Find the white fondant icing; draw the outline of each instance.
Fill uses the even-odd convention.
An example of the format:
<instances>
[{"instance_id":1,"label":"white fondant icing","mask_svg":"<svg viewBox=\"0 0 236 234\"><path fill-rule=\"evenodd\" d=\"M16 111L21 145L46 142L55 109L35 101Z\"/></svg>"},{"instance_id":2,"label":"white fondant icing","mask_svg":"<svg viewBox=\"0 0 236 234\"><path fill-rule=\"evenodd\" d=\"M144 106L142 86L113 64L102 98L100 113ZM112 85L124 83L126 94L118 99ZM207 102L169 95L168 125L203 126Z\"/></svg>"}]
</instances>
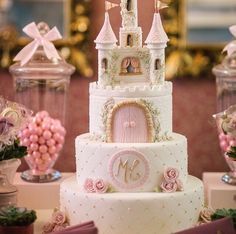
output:
<instances>
[{"instance_id":1,"label":"white fondant icing","mask_svg":"<svg viewBox=\"0 0 236 234\"><path fill-rule=\"evenodd\" d=\"M95 222L100 234L168 234L192 227L198 221L199 215L204 203L203 194L203 185L201 181L195 177L189 176L183 192L167 193L118 193L96 194L87 194L79 191L79 187L74 177L68 179L62 182L60 192L61 196L60 203L61 209L66 212L71 225L73 225L91 220Z\"/></svg>"},{"instance_id":2,"label":"white fondant icing","mask_svg":"<svg viewBox=\"0 0 236 234\"><path fill-rule=\"evenodd\" d=\"M184 136L177 134L172 134L173 140L164 142L156 143L106 143L90 140L91 139L89 134L80 135L76 140L76 168L77 178L80 190L82 192L84 181L88 178L94 178L92 179L100 178L108 181L116 191L131 192L151 192L162 183L163 173L165 168L170 166L179 170L180 174L179 178L185 186L188 172L187 171L187 141ZM123 150L134 150L144 155L149 164L150 172L146 182L138 187L132 189L122 188L113 183L112 178L109 173L109 165L114 155Z\"/></svg>"},{"instance_id":3,"label":"white fondant icing","mask_svg":"<svg viewBox=\"0 0 236 234\"><path fill-rule=\"evenodd\" d=\"M172 132L172 85L170 82L166 82L162 85L155 85L152 87L148 85L121 86L118 86L113 89L109 86L105 88L103 88L95 83L90 84L90 105L89 109L90 117L90 123L89 125L91 134L101 135L105 135L105 130L103 121L102 117L104 104L112 97L116 103L129 100L130 101L135 100L144 99L153 104L153 107L161 113L157 116L155 116L160 124L160 136L166 133L168 134Z\"/></svg>"}]
</instances>

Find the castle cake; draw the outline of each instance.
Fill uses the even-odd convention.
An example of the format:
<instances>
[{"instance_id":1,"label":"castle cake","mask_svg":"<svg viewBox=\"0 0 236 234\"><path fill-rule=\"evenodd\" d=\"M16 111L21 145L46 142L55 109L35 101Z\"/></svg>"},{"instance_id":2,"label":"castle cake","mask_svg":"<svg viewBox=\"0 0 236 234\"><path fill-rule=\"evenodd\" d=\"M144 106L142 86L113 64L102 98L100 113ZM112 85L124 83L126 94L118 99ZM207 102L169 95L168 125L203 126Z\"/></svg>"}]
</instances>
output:
<instances>
[{"instance_id":1,"label":"castle cake","mask_svg":"<svg viewBox=\"0 0 236 234\"><path fill-rule=\"evenodd\" d=\"M169 40L163 28L159 11L164 5L156 0L156 8L150 32L143 47L142 40L142 30L138 25L137 0L121 0L121 8L122 26L120 30L120 41L119 45L110 23L108 12L106 10L104 25L95 41L98 52L98 82L90 83L90 126L89 133L78 136L76 140L76 176L66 180L61 184L60 195L61 209L65 211L72 225L91 220L95 222L101 234L168 234L191 227L198 221L199 214L203 206L203 185L200 180L188 174L187 138L172 131L172 83L165 81L165 48ZM107 10L117 5L106 1Z\"/></svg>"}]
</instances>

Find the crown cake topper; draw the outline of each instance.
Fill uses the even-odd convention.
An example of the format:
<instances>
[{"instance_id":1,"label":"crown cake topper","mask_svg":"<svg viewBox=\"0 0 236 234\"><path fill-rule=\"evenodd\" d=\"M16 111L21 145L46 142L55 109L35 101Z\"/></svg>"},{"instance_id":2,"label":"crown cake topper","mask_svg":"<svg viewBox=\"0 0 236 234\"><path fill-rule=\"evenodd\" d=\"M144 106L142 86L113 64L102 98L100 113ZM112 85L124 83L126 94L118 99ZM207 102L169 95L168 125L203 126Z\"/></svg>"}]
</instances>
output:
<instances>
[{"instance_id":1,"label":"crown cake topper","mask_svg":"<svg viewBox=\"0 0 236 234\"><path fill-rule=\"evenodd\" d=\"M41 46L42 46L45 53L48 59L61 59L52 41L54 41L62 38L61 34L60 33L56 27L54 27L50 30L46 30L48 29L48 27L46 23L39 23L37 26L34 21L24 27L23 30L28 36L34 39L34 40L27 45L18 53L14 59L14 61L20 61L21 66L25 65L32 57L40 45ZM45 34L41 33L39 28L41 27L44 29Z\"/></svg>"}]
</instances>

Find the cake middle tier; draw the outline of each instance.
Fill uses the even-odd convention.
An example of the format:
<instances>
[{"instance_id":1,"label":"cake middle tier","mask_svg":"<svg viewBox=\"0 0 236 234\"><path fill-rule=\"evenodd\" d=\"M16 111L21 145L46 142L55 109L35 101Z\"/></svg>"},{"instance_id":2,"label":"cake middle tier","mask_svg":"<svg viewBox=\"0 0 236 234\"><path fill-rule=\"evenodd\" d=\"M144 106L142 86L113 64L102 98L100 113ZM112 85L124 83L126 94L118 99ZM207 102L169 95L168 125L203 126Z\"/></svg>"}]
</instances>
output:
<instances>
[{"instance_id":1,"label":"cake middle tier","mask_svg":"<svg viewBox=\"0 0 236 234\"><path fill-rule=\"evenodd\" d=\"M76 163L77 179L80 191L84 191L85 184L88 179L97 180L102 180L109 184L111 189L118 192L153 192L159 190L164 178L165 171L175 171L178 175L178 180L182 182L184 188L187 178L188 173L187 168L188 164L187 145L187 139L182 135L174 133L171 135L172 140L163 142L153 143L106 143L95 140L91 134L86 134L76 137Z\"/></svg>"},{"instance_id":2,"label":"cake middle tier","mask_svg":"<svg viewBox=\"0 0 236 234\"><path fill-rule=\"evenodd\" d=\"M161 85L152 85L145 83L110 87L112 86L102 87L95 82L90 84L90 103L89 114L90 118L89 127L89 133L102 136L109 138L109 128L116 126L119 130L123 129L123 124L126 122L135 122L136 128L132 128L137 136L140 132L145 122L153 129L147 131L155 131L156 138L150 141L160 141L164 136L168 136L172 131L172 82L166 82ZM112 127L108 120L114 120ZM131 107L135 105L136 109Z\"/></svg>"}]
</instances>

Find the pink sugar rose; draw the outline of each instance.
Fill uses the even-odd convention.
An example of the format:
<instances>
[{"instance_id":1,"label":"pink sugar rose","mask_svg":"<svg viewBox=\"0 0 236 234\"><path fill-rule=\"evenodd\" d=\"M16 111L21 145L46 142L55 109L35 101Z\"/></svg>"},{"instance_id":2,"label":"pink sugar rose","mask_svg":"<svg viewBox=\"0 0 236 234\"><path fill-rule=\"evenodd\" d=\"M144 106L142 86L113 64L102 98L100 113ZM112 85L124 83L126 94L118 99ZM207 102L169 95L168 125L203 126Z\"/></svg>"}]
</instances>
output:
<instances>
[{"instance_id":1,"label":"pink sugar rose","mask_svg":"<svg viewBox=\"0 0 236 234\"><path fill-rule=\"evenodd\" d=\"M55 226L52 232L62 231L62 230L66 229L67 226L65 225L55 225Z\"/></svg>"},{"instance_id":2,"label":"pink sugar rose","mask_svg":"<svg viewBox=\"0 0 236 234\"><path fill-rule=\"evenodd\" d=\"M52 223L57 224L55 225L60 225L66 222L66 216L64 212L59 211L55 211L52 216Z\"/></svg>"},{"instance_id":3,"label":"pink sugar rose","mask_svg":"<svg viewBox=\"0 0 236 234\"><path fill-rule=\"evenodd\" d=\"M99 180L96 180L94 184L94 188L97 193L106 193L108 189L108 184L101 179L97 179Z\"/></svg>"},{"instance_id":4,"label":"pink sugar rose","mask_svg":"<svg viewBox=\"0 0 236 234\"><path fill-rule=\"evenodd\" d=\"M164 192L169 193L176 192L178 188L178 186L176 182L171 182L163 181L160 187L161 187L163 193Z\"/></svg>"},{"instance_id":5,"label":"pink sugar rose","mask_svg":"<svg viewBox=\"0 0 236 234\"><path fill-rule=\"evenodd\" d=\"M168 182L172 182L172 183L176 181L176 180L179 176L179 172L176 168L172 168L171 167L167 168L164 172L164 179Z\"/></svg>"},{"instance_id":6,"label":"pink sugar rose","mask_svg":"<svg viewBox=\"0 0 236 234\"><path fill-rule=\"evenodd\" d=\"M43 227L43 234L51 233L53 230L55 226L55 224L50 222L47 222Z\"/></svg>"},{"instance_id":7,"label":"pink sugar rose","mask_svg":"<svg viewBox=\"0 0 236 234\"><path fill-rule=\"evenodd\" d=\"M89 178L88 177L85 181L84 186L85 191L89 193L94 193L95 192L93 180Z\"/></svg>"}]
</instances>

